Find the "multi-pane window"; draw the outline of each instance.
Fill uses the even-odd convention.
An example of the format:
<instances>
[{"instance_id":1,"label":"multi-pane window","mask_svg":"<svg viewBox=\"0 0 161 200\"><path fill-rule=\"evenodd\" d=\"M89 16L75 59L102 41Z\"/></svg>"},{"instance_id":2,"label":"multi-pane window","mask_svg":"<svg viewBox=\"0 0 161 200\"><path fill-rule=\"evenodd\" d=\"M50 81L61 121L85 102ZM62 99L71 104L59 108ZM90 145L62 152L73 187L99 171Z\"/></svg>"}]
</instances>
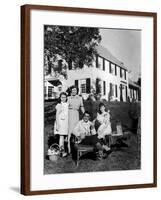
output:
<instances>
[{"instance_id":1,"label":"multi-pane window","mask_svg":"<svg viewBox=\"0 0 161 200\"><path fill-rule=\"evenodd\" d=\"M82 79L81 81L80 79L80 87L81 93L86 93L86 79Z\"/></svg>"},{"instance_id":2,"label":"multi-pane window","mask_svg":"<svg viewBox=\"0 0 161 200\"><path fill-rule=\"evenodd\" d=\"M105 69L108 70L109 70L110 66L110 62L106 60L105 61Z\"/></svg>"},{"instance_id":3,"label":"multi-pane window","mask_svg":"<svg viewBox=\"0 0 161 200\"><path fill-rule=\"evenodd\" d=\"M86 93L86 84L84 83L82 84L81 85L81 93Z\"/></svg>"}]
</instances>

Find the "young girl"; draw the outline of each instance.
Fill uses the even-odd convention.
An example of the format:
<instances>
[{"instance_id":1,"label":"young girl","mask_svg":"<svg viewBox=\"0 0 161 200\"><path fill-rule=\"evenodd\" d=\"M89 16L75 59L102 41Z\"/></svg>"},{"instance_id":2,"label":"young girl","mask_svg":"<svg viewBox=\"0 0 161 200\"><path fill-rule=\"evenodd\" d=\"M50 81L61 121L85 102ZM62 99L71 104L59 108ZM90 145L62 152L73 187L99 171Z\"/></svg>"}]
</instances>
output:
<instances>
[{"instance_id":1,"label":"young girl","mask_svg":"<svg viewBox=\"0 0 161 200\"><path fill-rule=\"evenodd\" d=\"M99 108L99 112L97 114L97 120L100 124L100 125L97 131L98 135L98 138L101 139L105 140L105 136L106 138L107 139L108 139L110 134L111 134L112 131L111 126L110 117L110 113L109 109L107 113L105 110L106 109L104 104L102 103L100 103Z\"/></svg>"},{"instance_id":2,"label":"young girl","mask_svg":"<svg viewBox=\"0 0 161 200\"><path fill-rule=\"evenodd\" d=\"M59 139L59 146L63 157L65 157L67 154L64 149L64 141L68 136L68 111L67 94L63 92L60 95L60 104L59 102L56 106L56 115L55 130L55 134L59 134L60 138Z\"/></svg>"}]
</instances>

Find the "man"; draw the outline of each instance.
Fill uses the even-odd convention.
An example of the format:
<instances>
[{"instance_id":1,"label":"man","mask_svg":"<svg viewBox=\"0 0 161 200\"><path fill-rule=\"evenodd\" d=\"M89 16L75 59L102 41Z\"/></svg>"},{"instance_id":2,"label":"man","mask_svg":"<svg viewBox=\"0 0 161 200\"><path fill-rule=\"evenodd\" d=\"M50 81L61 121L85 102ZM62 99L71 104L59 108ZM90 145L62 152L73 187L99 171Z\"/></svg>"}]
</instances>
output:
<instances>
[{"instance_id":1,"label":"man","mask_svg":"<svg viewBox=\"0 0 161 200\"><path fill-rule=\"evenodd\" d=\"M99 139L98 138L94 127L92 122L89 121L90 116L88 112L86 111L85 110L83 117L83 119L79 121L75 128L74 127L73 134L77 137L79 145L80 144L89 145L93 146L96 153L98 159L101 159L103 156L103 150L105 146L105 145L102 146Z\"/></svg>"}]
</instances>

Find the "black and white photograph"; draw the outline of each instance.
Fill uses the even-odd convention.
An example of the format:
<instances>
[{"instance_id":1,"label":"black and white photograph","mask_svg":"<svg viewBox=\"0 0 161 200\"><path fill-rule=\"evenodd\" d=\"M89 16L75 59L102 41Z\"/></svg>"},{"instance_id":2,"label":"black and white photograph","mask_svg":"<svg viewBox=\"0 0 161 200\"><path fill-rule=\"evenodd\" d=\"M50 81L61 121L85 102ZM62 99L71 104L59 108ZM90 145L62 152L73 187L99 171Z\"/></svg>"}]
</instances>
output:
<instances>
[{"instance_id":1,"label":"black and white photograph","mask_svg":"<svg viewBox=\"0 0 161 200\"><path fill-rule=\"evenodd\" d=\"M141 170L141 29L127 29L87 27L48 25L44 25L44 174L72 173L85 172L118 171L116 170Z\"/></svg>"}]
</instances>

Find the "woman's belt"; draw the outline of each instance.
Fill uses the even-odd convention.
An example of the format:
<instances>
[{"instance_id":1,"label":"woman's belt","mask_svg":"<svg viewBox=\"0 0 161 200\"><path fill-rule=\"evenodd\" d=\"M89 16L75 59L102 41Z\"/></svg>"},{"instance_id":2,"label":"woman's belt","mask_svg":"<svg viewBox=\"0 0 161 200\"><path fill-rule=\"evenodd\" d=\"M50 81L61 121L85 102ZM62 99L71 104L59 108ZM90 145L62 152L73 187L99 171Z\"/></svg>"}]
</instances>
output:
<instances>
[{"instance_id":1,"label":"woman's belt","mask_svg":"<svg viewBox=\"0 0 161 200\"><path fill-rule=\"evenodd\" d=\"M78 111L78 109L74 108L70 108L69 106L69 110L74 110Z\"/></svg>"}]
</instances>

